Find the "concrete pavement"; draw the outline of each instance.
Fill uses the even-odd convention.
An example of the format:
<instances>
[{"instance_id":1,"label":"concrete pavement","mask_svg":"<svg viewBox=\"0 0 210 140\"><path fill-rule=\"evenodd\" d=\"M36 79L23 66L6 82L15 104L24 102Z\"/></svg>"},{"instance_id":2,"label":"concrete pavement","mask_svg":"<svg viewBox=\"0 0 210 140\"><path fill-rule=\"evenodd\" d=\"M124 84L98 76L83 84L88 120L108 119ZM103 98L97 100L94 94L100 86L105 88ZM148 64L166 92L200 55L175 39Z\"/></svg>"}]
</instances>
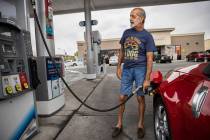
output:
<instances>
[{"instance_id":1,"label":"concrete pavement","mask_svg":"<svg viewBox=\"0 0 210 140\"><path fill-rule=\"evenodd\" d=\"M117 119L117 110L109 112L103 113L93 111L83 106L75 113L75 114L57 138L59 140L69 140L67 139L76 140L88 140L86 139L95 140L108 140L112 139L111 135L112 131L112 127L115 126ZM107 74L88 99L86 103L94 107L103 109L112 107L118 104L119 89L120 85L120 81L116 78L115 74ZM124 129L123 134L118 137L114 139L126 140L129 139L133 140L137 139L137 134L138 112L137 107L138 103L134 95L133 97L126 105L126 109L124 119ZM146 96L147 108L145 114L145 125L146 131L145 140L153 140L154 138L152 118L152 97Z\"/></svg>"},{"instance_id":2,"label":"concrete pavement","mask_svg":"<svg viewBox=\"0 0 210 140\"><path fill-rule=\"evenodd\" d=\"M112 127L115 126L117 119L117 110L109 112L103 113L93 111L87 108L82 105L65 89L66 102L65 106L59 111L55 114L50 117L45 117L39 118L40 128L40 133L31 139L36 140L50 140L54 139L61 140L88 140L86 139L95 140L107 140L112 139L111 135L112 131ZM99 77L95 80L88 80L82 79L78 81L71 85L71 87L80 98L84 100L87 99L86 103L94 107L104 109L112 107L118 104L118 100L119 92L120 82L114 74L108 74L104 76ZM124 128L123 132L119 137L114 139L126 140L129 139L133 140L137 139L137 128L138 118L137 101L134 95L131 100L126 104L126 109L124 117ZM154 138L152 118L152 97L147 96L146 98L147 106L145 114L145 125L146 131L145 140L153 140Z\"/></svg>"},{"instance_id":3,"label":"concrete pavement","mask_svg":"<svg viewBox=\"0 0 210 140\"><path fill-rule=\"evenodd\" d=\"M40 132L31 139L33 140L51 140L56 138L60 133L69 121L74 115L81 106L81 105L71 94L66 88L64 92L65 96L65 106L60 110L56 113L49 117L39 117L39 124ZM100 77L96 79L91 81L88 81L84 79L82 79L76 82L73 82L70 86L75 93L83 100L85 100L94 90L103 78L104 77Z\"/></svg>"}]
</instances>

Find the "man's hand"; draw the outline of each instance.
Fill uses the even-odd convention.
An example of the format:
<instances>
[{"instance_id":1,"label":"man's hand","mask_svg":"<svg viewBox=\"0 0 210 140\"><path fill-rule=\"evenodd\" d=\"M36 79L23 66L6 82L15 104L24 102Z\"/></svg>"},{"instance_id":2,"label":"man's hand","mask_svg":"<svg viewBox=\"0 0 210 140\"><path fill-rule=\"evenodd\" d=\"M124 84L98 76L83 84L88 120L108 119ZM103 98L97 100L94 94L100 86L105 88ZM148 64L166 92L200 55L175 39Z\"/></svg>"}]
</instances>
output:
<instances>
[{"instance_id":1,"label":"man's hand","mask_svg":"<svg viewBox=\"0 0 210 140\"><path fill-rule=\"evenodd\" d=\"M119 80L121 80L122 75L122 71L121 66L120 68L118 65L116 74Z\"/></svg>"},{"instance_id":2,"label":"man's hand","mask_svg":"<svg viewBox=\"0 0 210 140\"><path fill-rule=\"evenodd\" d=\"M119 80L121 80L122 74L122 70L121 65L123 61L124 57L124 53L123 52L122 47L121 47L118 58L118 62L116 74Z\"/></svg>"},{"instance_id":3,"label":"man's hand","mask_svg":"<svg viewBox=\"0 0 210 140\"><path fill-rule=\"evenodd\" d=\"M143 85L143 89L144 93L145 91L150 85L150 75L152 71L153 59L153 52L147 52L147 70L145 78Z\"/></svg>"},{"instance_id":4,"label":"man's hand","mask_svg":"<svg viewBox=\"0 0 210 140\"><path fill-rule=\"evenodd\" d=\"M143 84L143 89L144 93L146 88L147 89L150 85L150 81L149 80L145 80Z\"/></svg>"}]
</instances>

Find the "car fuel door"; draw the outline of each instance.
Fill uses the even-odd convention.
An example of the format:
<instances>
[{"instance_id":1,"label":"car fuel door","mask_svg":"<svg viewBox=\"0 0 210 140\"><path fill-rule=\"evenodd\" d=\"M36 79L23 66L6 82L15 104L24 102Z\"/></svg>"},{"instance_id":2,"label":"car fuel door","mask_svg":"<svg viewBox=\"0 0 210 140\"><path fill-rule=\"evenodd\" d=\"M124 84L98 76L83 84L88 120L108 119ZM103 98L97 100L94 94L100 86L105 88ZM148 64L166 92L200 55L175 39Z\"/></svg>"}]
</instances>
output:
<instances>
[{"instance_id":1,"label":"car fuel door","mask_svg":"<svg viewBox=\"0 0 210 140\"><path fill-rule=\"evenodd\" d=\"M196 138L199 139L206 139L210 138L210 102L210 80L204 80L201 86L200 86L195 90L194 95L191 102L192 106L192 115L194 119L194 124L197 130L195 133L198 133Z\"/></svg>"}]
</instances>

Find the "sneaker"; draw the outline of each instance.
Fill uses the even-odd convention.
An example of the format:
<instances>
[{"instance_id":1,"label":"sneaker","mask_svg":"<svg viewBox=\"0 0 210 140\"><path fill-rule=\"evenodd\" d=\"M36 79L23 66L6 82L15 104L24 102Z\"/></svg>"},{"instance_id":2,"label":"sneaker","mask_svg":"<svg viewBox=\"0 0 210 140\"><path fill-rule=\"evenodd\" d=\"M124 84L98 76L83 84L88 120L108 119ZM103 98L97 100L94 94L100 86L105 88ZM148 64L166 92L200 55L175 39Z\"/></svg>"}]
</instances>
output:
<instances>
[{"instance_id":1,"label":"sneaker","mask_svg":"<svg viewBox=\"0 0 210 140\"><path fill-rule=\"evenodd\" d=\"M116 137L122 132L122 128L116 127L112 128L114 129L112 133L112 137Z\"/></svg>"},{"instance_id":2,"label":"sneaker","mask_svg":"<svg viewBox=\"0 0 210 140\"><path fill-rule=\"evenodd\" d=\"M137 132L138 138L143 138L145 134L145 132L144 128L138 128Z\"/></svg>"}]
</instances>

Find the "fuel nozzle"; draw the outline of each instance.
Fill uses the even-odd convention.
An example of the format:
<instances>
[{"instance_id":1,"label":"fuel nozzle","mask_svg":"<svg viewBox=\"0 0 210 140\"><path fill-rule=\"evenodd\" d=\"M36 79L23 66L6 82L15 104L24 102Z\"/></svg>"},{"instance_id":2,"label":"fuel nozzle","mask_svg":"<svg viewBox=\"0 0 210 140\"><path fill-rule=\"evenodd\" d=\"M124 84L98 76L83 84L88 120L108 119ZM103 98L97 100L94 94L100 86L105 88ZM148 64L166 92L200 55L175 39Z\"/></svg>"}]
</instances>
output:
<instances>
[{"instance_id":1,"label":"fuel nozzle","mask_svg":"<svg viewBox=\"0 0 210 140\"><path fill-rule=\"evenodd\" d=\"M154 94L154 90L155 92L154 88L155 89L153 85L152 85L147 88L148 89L143 90L143 86L140 86L135 89L132 93L134 94L137 93L138 89L139 90L143 91L145 95L153 96Z\"/></svg>"},{"instance_id":2,"label":"fuel nozzle","mask_svg":"<svg viewBox=\"0 0 210 140\"><path fill-rule=\"evenodd\" d=\"M145 95L153 96L154 94L154 88L151 86L149 86L146 90L145 88L145 92L144 90Z\"/></svg>"}]
</instances>

